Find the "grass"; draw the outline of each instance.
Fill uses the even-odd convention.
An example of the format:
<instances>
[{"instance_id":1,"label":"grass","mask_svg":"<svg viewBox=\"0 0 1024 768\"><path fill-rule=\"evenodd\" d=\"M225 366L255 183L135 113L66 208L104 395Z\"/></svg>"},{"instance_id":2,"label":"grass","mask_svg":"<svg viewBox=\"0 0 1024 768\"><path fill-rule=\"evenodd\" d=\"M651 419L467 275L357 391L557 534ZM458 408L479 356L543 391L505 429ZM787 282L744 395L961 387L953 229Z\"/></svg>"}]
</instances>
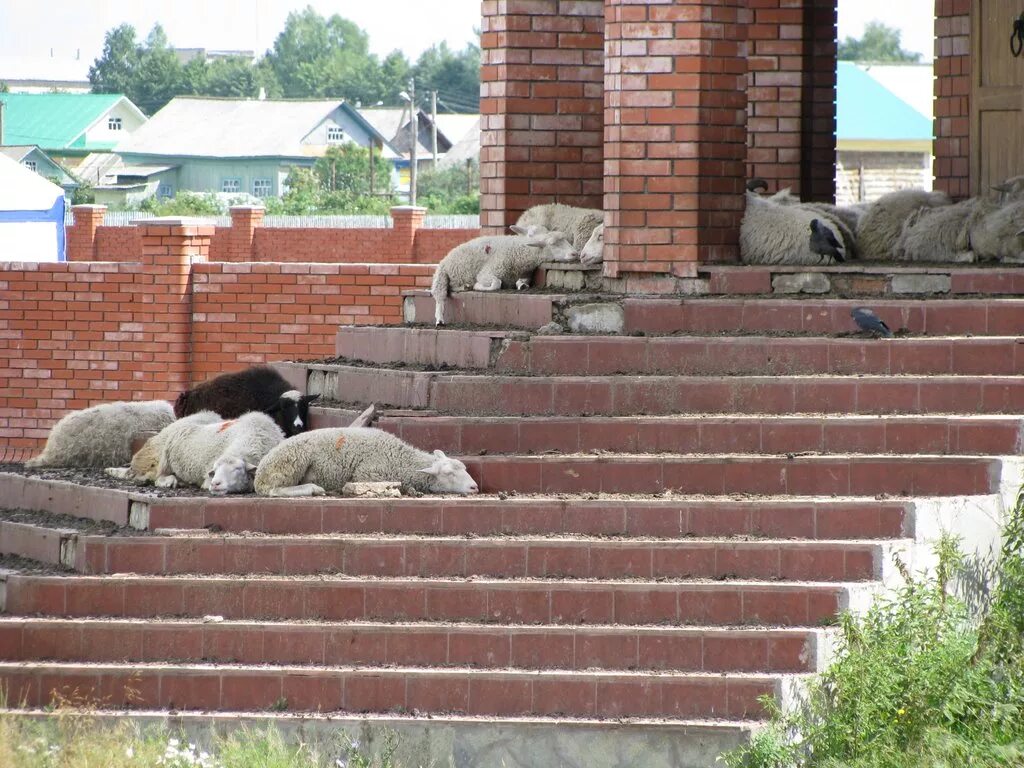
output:
<instances>
[{"instance_id":1,"label":"grass","mask_svg":"<svg viewBox=\"0 0 1024 768\"><path fill-rule=\"evenodd\" d=\"M1004 531L1004 541L997 568L998 580L982 620L972 620L965 605L950 594L949 585L964 564L955 541L945 539L937 545L939 566L932 577L915 581L899 562L907 585L890 599L879 602L862 617L843 616L840 622L841 648L838 658L811 687L802 706L795 712L781 712L772 699L765 701L772 718L749 744L722 757L728 768L989 768L1024 765L1024 489Z\"/></svg>"},{"instance_id":2,"label":"grass","mask_svg":"<svg viewBox=\"0 0 1024 768\"><path fill-rule=\"evenodd\" d=\"M0 714L0 765L4 768L400 768L393 758L397 743L393 732L385 733L381 752L376 758L365 754L358 744L342 736L326 746L288 743L274 726L257 729L240 728L227 736L212 736L212 744L204 747L162 727L141 728L131 721L103 722L88 714L64 712L58 709L53 717L40 720L9 714Z\"/></svg>"}]
</instances>

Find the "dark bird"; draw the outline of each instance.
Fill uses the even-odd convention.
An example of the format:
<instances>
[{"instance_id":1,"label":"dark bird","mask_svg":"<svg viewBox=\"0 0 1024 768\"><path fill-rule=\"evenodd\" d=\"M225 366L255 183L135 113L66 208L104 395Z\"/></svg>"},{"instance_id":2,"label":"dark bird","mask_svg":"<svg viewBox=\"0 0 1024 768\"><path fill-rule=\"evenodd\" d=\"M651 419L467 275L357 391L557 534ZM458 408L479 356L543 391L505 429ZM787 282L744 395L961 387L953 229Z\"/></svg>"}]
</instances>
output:
<instances>
[{"instance_id":1,"label":"dark bird","mask_svg":"<svg viewBox=\"0 0 1024 768\"><path fill-rule=\"evenodd\" d=\"M767 181L762 178L752 178L746 184L746 190L753 192L767 192L768 188Z\"/></svg>"},{"instance_id":2,"label":"dark bird","mask_svg":"<svg viewBox=\"0 0 1024 768\"><path fill-rule=\"evenodd\" d=\"M844 262L845 258L841 250L842 246L831 229L825 225L818 219L813 219L810 223L810 231L809 246L811 251L824 257L829 257L838 262Z\"/></svg>"},{"instance_id":3,"label":"dark bird","mask_svg":"<svg viewBox=\"0 0 1024 768\"><path fill-rule=\"evenodd\" d=\"M851 315L854 320L860 329L866 331L889 338L893 337L893 333L883 320L879 318L874 311L866 307L858 307L851 310Z\"/></svg>"}]
</instances>

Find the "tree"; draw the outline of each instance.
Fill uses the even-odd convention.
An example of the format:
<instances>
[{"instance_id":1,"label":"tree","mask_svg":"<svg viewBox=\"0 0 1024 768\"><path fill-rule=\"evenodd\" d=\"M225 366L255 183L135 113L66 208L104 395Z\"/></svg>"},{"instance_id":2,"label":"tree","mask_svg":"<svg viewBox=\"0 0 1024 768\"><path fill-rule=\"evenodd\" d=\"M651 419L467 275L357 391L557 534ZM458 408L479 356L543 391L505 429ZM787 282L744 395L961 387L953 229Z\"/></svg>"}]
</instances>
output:
<instances>
[{"instance_id":1,"label":"tree","mask_svg":"<svg viewBox=\"0 0 1024 768\"><path fill-rule=\"evenodd\" d=\"M141 109L148 114L154 114L175 96L186 92L182 66L169 44L165 33L161 25L157 22L150 32L143 47L139 49L136 63L128 92L129 98Z\"/></svg>"},{"instance_id":2,"label":"tree","mask_svg":"<svg viewBox=\"0 0 1024 768\"><path fill-rule=\"evenodd\" d=\"M470 44L460 52L456 53L451 51L443 41L440 45L433 46L422 53L413 70L418 88L425 92L434 90L438 92L441 108L450 111L471 113L479 110L480 75L480 50L478 46Z\"/></svg>"},{"instance_id":3,"label":"tree","mask_svg":"<svg viewBox=\"0 0 1024 768\"><path fill-rule=\"evenodd\" d=\"M876 62L918 62L921 57L920 53L904 51L901 47L901 33L899 29L887 26L879 20L868 21L861 39L856 39L848 36L838 46L838 59L843 60L869 61Z\"/></svg>"},{"instance_id":4,"label":"tree","mask_svg":"<svg viewBox=\"0 0 1024 768\"><path fill-rule=\"evenodd\" d=\"M314 163L314 172L319 179L321 188L327 192L345 192L355 196L366 196L370 194L370 150L352 143L329 147L324 156ZM377 153L374 153L374 194L391 193L391 164Z\"/></svg>"},{"instance_id":5,"label":"tree","mask_svg":"<svg viewBox=\"0 0 1024 768\"><path fill-rule=\"evenodd\" d=\"M103 52L90 68L88 77L94 93L121 93L126 94L132 89L139 53L134 27L128 24L123 24L108 31L105 36Z\"/></svg>"},{"instance_id":6,"label":"tree","mask_svg":"<svg viewBox=\"0 0 1024 768\"><path fill-rule=\"evenodd\" d=\"M205 89L201 92L206 95L221 97L245 97L254 98L258 96L261 83L260 71L246 57L229 57L212 60L208 65Z\"/></svg>"}]
</instances>

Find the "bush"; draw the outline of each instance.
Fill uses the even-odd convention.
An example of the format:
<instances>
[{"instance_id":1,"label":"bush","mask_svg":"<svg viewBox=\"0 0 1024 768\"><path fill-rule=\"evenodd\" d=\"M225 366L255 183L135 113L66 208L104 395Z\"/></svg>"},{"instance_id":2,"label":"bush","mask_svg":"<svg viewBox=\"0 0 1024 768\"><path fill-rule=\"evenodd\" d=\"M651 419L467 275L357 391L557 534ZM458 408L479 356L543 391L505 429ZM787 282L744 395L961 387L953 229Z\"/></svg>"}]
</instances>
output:
<instances>
[{"instance_id":1,"label":"bush","mask_svg":"<svg viewBox=\"0 0 1024 768\"><path fill-rule=\"evenodd\" d=\"M433 214L479 214L479 168L477 163L473 162L468 164L459 164L435 171L431 170L424 171L417 177L417 203L425 207Z\"/></svg>"},{"instance_id":2,"label":"bush","mask_svg":"<svg viewBox=\"0 0 1024 768\"><path fill-rule=\"evenodd\" d=\"M197 193L181 190L172 198L150 197L143 201L139 207L140 211L149 212L159 216L216 216L226 214L226 207L214 193Z\"/></svg>"}]
</instances>

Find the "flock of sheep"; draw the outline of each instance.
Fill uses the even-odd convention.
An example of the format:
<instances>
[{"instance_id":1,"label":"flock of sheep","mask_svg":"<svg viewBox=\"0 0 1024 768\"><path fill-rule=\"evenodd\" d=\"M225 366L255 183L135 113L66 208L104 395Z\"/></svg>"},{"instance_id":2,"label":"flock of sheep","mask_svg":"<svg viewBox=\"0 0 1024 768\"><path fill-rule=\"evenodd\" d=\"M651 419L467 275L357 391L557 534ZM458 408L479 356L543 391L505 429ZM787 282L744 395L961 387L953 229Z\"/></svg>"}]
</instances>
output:
<instances>
[{"instance_id":1,"label":"flock of sheep","mask_svg":"<svg viewBox=\"0 0 1024 768\"><path fill-rule=\"evenodd\" d=\"M256 492L261 495L292 497L342 493L348 483L382 483L394 485L407 492L471 495L479 490L463 463L438 450L428 454L381 430L368 427L375 413L372 405L347 428L307 430L309 404L315 397L301 396L272 367L258 366L236 373L223 374L179 395L174 407L164 401L106 403L65 415L52 429L41 455L26 462L26 467L102 467L113 477L164 488L195 486L216 494ZM132 454L133 441L153 433L136 453Z\"/></svg>"}]
</instances>

